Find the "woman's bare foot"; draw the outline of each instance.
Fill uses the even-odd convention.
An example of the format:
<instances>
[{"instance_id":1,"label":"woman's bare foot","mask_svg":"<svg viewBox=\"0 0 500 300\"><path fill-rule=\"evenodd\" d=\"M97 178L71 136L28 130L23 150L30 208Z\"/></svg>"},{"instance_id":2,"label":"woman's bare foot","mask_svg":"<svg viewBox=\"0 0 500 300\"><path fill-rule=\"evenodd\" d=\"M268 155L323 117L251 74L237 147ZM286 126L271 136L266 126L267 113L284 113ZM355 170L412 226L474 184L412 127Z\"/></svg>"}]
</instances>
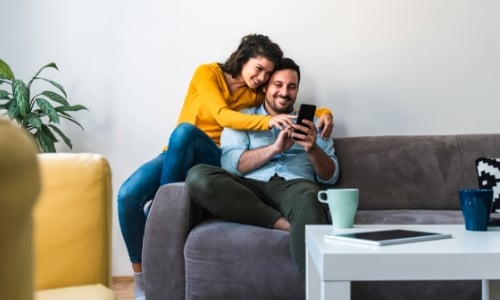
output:
<instances>
[{"instance_id":1,"label":"woman's bare foot","mask_svg":"<svg viewBox=\"0 0 500 300\"><path fill-rule=\"evenodd\" d=\"M291 228L291 226L287 219L283 217L280 217L273 225L273 229L284 230L282 231L287 231L289 232Z\"/></svg>"}]
</instances>

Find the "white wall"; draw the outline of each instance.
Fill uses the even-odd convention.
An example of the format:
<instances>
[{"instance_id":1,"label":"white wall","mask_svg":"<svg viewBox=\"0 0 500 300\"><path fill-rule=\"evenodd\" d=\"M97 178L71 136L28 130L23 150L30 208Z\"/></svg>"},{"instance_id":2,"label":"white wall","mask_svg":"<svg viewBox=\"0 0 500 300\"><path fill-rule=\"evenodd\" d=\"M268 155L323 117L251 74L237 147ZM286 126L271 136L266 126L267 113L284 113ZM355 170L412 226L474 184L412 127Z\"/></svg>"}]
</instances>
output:
<instances>
[{"instance_id":1,"label":"white wall","mask_svg":"<svg viewBox=\"0 0 500 300\"><path fill-rule=\"evenodd\" d=\"M193 69L200 63L225 60L236 47L243 35L254 32L267 34L301 65L303 74L299 101L331 107L335 114L335 136L418 134L477 133L499 132L498 113L500 109L500 21L498 17L500 2L493 0L365 0L294 0L216 1L196 0L169 1L161 0L70 0L1 0L2 26L0 33L0 57L9 63L18 77L27 78L43 65L54 60L61 70L45 74L58 80L67 88L71 102L87 105L89 111L75 114L85 128L83 132L71 124L64 126L72 139L75 152L95 152L104 154L110 161L113 172L114 195L122 181L139 165L159 153L174 127ZM114 213L113 236L113 275L130 275L131 270ZM69 151L61 145L60 151Z\"/></svg>"}]
</instances>

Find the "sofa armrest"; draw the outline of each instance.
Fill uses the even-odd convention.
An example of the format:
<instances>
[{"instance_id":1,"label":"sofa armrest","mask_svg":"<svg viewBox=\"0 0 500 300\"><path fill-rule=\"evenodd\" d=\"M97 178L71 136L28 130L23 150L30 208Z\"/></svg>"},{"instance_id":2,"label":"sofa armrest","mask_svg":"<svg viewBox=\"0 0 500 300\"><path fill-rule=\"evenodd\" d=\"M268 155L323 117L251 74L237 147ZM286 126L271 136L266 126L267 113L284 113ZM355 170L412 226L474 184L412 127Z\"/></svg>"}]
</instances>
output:
<instances>
[{"instance_id":1,"label":"sofa armrest","mask_svg":"<svg viewBox=\"0 0 500 300\"><path fill-rule=\"evenodd\" d=\"M146 297L148 300L163 299L184 299L185 293L185 272L184 247L187 236L193 224L196 214L196 210L192 203L188 192L184 187L184 183L172 183L160 187L154 199L146 224L143 249L142 261L145 284Z\"/></svg>"}]
</instances>

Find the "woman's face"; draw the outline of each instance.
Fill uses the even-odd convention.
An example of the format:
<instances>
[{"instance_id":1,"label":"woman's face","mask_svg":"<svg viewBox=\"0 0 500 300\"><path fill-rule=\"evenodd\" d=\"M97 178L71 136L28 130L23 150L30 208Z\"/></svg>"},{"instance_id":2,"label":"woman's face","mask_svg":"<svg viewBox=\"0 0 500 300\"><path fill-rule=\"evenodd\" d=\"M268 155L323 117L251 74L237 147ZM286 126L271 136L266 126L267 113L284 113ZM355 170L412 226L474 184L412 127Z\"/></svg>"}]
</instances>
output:
<instances>
[{"instance_id":1,"label":"woman's face","mask_svg":"<svg viewBox=\"0 0 500 300\"><path fill-rule=\"evenodd\" d=\"M241 75L247 86L251 88L251 89L255 89L267 82L270 76L273 71L275 66L273 62L262 56L257 56L259 57L251 58L242 66Z\"/></svg>"}]
</instances>

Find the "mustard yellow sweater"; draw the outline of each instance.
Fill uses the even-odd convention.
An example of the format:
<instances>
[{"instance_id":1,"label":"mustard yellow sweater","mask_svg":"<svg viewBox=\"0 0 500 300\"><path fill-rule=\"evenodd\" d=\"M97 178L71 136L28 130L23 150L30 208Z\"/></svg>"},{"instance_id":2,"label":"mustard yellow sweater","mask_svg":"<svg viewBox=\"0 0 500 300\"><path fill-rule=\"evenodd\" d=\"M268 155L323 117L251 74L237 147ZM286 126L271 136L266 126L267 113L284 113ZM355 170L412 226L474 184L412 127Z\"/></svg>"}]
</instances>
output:
<instances>
[{"instance_id":1,"label":"mustard yellow sweater","mask_svg":"<svg viewBox=\"0 0 500 300\"><path fill-rule=\"evenodd\" d=\"M224 127L227 127L238 130L269 130L268 124L270 116L249 115L238 112L239 110L260 105L263 101L265 95L261 92L257 92L247 87L241 87L232 95L225 80L224 74L218 63L211 63L198 66L190 83L184 103L177 123L186 122L193 124L203 131L218 145L220 144L220 136ZM331 112L327 109L320 109L315 113L318 115Z\"/></svg>"}]
</instances>

